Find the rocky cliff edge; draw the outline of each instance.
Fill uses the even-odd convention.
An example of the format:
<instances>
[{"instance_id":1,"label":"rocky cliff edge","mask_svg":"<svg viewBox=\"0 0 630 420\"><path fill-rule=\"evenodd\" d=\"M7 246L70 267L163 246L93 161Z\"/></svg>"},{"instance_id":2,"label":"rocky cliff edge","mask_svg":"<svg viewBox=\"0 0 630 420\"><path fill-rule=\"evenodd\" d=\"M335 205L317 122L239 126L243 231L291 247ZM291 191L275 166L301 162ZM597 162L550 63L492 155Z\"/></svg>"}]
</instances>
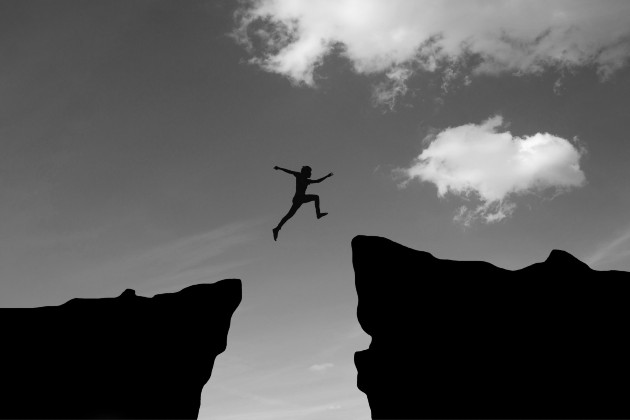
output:
<instances>
[{"instance_id":1,"label":"rocky cliff edge","mask_svg":"<svg viewBox=\"0 0 630 420\"><path fill-rule=\"evenodd\" d=\"M596 271L564 251L553 250L547 260L516 271L505 270L488 263L441 260L428 253L414 250L380 237L357 236L352 240L353 262L359 302L357 312L360 325L372 338L369 349L355 353L359 389L367 394L373 419L467 418L630 418L630 406L626 397L630 394L630 342L627 337L630 308L630 273Z\"/></svg>"},{"instance_id":2,"label":"rocky cliff edge","mask_svg":"<svg viewBox=\"0 0 630 420\"><path fill-rule=\"evenodd\" d=\"M232 279L209 284L193 285L175 293L160 294L150 298L137 296L130 288L115 298L93 299L73 299L60 306L22 309L0 309L1 338L0 355L2 366L0 377L0 418L117 418L174 419L197 418L202 388L210 378L215 357L226 349L228 332L232 315L241 301L242 287L240 280Z\"/></svg>"}]
</instances>

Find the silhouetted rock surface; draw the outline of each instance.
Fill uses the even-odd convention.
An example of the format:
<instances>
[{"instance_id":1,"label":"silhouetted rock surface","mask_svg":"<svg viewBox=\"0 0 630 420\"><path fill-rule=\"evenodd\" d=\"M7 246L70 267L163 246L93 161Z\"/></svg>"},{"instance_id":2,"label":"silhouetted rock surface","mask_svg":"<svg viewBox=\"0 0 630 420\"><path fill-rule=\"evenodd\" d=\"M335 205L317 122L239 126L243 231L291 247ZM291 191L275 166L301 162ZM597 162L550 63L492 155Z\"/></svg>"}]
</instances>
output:
<instances>
[{"instance_id":1,"label":"silhouetted rock surface","mask_svg":"<svg viewBox=\"0 0 630 420\"><path fill-rule=\"evenodd\" d=\"M232 315L241 302L241 280L231 279L209 284L193 285L175 293L160 294L150 298L136 296L134 290L128 289L116 298L92 299L73 299L60 306L20 309L0 309L0 323L2 330L0 352L0 418L152 418L197 418L202 388L210 377L215 357L226 349L228 331Z\"/></svg>"},{"instance_id":2,"label":"silhouetted rock surface","mask_svg":"<svg viewBox=\"0 0 630 420\"><path fill-rule=\"evenodd\" d=\"M369 349L355 353L359 389L367 394L373 419L463 418L630 418L630 345L628 339L628 317L630 313L630 274L623 272L602 272L593 270L566 252L553 250L547 260L516 271L505 270L484 262L462 262L437 259L428 253L417 251L380 237L357 236L352 240L353 258L359 302L357 313L361 326L372 338Z\"/></svg>"}]
</instances>

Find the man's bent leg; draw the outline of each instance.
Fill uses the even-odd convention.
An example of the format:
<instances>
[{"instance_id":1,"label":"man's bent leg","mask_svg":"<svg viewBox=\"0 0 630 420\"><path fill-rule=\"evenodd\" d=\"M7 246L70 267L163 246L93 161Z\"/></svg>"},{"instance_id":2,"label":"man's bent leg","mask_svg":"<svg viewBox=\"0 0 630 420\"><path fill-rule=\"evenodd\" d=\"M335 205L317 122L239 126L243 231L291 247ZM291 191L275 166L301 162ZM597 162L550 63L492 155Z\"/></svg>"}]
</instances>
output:
<instances>
[{"instance_id":1,"label":"man's bent leg","mask_svg":"<svg viewBox=\"0 0 630 420\"><path fill-rule=\"evenodd\" d=\"M320 210L320 200L319 196L315 195L306 195L304 201L305 202L315 201L314 202L316 213L316 215L318 219L328 214L329 213L322 213Z\"/></svg>"}]
</instances>

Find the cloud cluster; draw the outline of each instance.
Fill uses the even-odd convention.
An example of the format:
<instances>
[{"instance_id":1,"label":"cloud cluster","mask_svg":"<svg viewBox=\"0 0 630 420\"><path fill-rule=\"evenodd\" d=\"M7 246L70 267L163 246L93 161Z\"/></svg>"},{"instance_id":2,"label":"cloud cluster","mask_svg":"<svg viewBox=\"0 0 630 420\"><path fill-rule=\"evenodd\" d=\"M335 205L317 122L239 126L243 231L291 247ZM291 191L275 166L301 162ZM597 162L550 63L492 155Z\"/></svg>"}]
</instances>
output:
<instances>
[{"instance_id":1,"label":"cloud cluster","mask_svg":"<svg viewBox=\"0 0 630 420\"><path fill-rule=\"evenodd\" d=\"M236 39L253 54L252 61L269 71L281 74L295 82L312 85L314 71L328 54L339 52L349 59L357 73L386 75L393 89L379 92L386 98L403 93L405 80L417 70L433 71L446 68L439 63L456 63L463 57L471 54L479 58L472 73L494 74L508 71L522 74L537 73L549 67L564 69L585 66L594 66L603 79L624 65L630 56L630 1L622 0L408 0L249 0L237 12Z\"/></svg>"},{"instance_id":2,"label":"cloud cluster","mask_svg":"<svg viewBox=\"0 0 630 420\"><path fill-rule=\"evenodd\" d=\"M538 133L531 136L519 137L512 135L509 131L499 132L503 122L502 116L495 116L480 124L468 124L444 130L426 139L430 142L409 168L402 170L406 184L413 179L433 183L437 188L438 196L443 197L450 193L468 200L477 198L481 204L473 206L461 206L454 219L467 225L477 218L489 223L498 221L512 214L516 207L513 199L517 196L552 189L557 192L583 185L586 178L579 165L583 150L567 140L548 133Z\"/></svg>"}]
</instances>

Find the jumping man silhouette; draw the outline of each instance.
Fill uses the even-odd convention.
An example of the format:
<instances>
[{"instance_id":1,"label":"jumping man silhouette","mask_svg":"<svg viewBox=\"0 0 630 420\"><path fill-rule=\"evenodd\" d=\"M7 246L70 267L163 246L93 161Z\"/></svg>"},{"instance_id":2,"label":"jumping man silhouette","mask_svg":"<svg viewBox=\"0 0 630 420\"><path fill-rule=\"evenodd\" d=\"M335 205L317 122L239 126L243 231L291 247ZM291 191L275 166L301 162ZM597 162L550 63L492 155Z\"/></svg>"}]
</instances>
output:
<instances>
[{"instance_id":1,"label":"jumping man silhouette","mask_svg":"<svg viewBox=\"0 0 630 420\"><path fill-rule=\"evenodd\" d=\"M333 176L332 172L322 178L313 180L310 177L313 170L308 166L303 166L300 172L293 171L276 166L273 169L283 171L296 177L296 190L292 202L293 202L292 206L288 212L281 220L277 226L273 231L274 240L277 240L278 234L283 225L294 215L302 204L314 201L318 220L328 214L320 212L319 196L310 194L306 194L306 188L311 184L321 182L327 178Z\"/></svg>"}]
</instances>

